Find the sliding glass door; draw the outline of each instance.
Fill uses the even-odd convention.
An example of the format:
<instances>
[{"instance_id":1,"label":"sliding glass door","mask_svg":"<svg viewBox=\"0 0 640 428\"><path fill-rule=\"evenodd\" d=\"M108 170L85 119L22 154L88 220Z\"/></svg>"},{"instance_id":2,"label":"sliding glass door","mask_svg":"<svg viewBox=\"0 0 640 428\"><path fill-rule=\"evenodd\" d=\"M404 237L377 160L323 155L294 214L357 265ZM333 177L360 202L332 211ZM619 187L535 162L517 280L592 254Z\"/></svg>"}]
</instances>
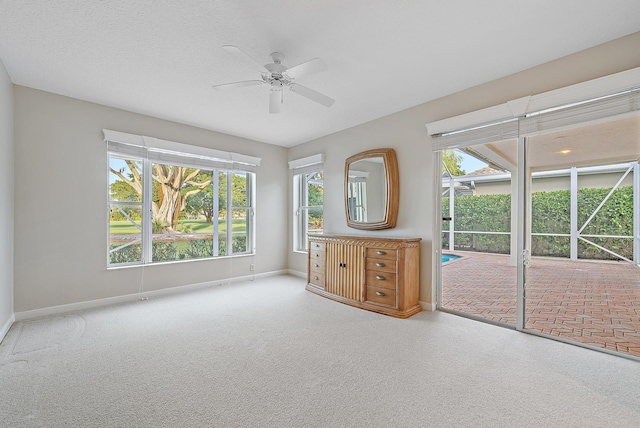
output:
<instances>
[{"instance_id":1,"label":"sliding glass door","mask_svg":"<svg viewBox=\"0 0 640 428\"><path fill-rule=\"evenodd\" d=\"M593 347L640 357L640 270L638 266L638 181L640 149L640 116L627 118L540 134L526 139L527 164L530 172L528 199L531 212L528 245L531 256L526 278L524 327L526 331L547 335Z\"/></svg>"},{"instance_id":2,"label":"sliding glass door","mask_svg":"<svg viewBox=\"0 0 640 428\"><path fill-rule=\"evenodd\" d=\"M490 322L515 327L517 318L517 273L515 251L515 244L512 239L513 223L515 216L515 196L517 172L515 160L517 156L517 140L510 139L466 147L460 150L447 150L442 153L441 215L442 219L441 288L439 305L441 309Z\"/></svg>"},{"instance_id":3,"label":"sliding glass door","mask_svg":"<svg viewBox=\"0 0 640 428\"><path fill-rule=\"evenodd\" d=\"M592 99L529 112L532 101L528 98L514 101L507 110L520 110L520 115L462 129L432 135L433 149L437 154L440 193L438 197L436 262L437 308L539 335L640 359L640 156L640 89L631 89ZM435 128L446 126L436 122Z\"/></svg>"}]
</instances>

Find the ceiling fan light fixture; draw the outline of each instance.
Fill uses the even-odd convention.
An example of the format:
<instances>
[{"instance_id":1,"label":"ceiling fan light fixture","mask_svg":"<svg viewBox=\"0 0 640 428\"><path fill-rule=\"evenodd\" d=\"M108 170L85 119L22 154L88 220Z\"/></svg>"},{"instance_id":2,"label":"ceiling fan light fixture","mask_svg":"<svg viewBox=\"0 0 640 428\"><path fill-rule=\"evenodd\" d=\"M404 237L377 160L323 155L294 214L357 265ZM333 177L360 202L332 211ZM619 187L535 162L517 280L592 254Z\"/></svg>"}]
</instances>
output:
<instances>
[{"instance_id":1,"label":"ceiling fan light fixture","mask_svg":"<svg viewBox=\"0 0 640 428\"><path fill-rule=\"evenodd\" d=\"M270 56L275 64L281 64L284 59L284 54L283 54L279 52L272 52Z\"/></svg>"}]
</instances>

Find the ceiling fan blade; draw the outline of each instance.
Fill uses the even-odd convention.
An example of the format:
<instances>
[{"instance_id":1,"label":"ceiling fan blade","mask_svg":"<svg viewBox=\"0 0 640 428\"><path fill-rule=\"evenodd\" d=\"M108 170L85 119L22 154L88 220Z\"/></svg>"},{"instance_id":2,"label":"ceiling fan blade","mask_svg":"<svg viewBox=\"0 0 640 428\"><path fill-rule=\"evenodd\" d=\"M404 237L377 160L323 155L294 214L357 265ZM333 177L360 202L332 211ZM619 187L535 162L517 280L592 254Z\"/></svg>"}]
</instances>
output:
<instances>
[{"instance_id":1,"label":"ceiling fan blade","mask_svg":"<svg viewBox=\"0 0 640 428\"><path fill-rule=\"evenodd\" d=\"M327 96L309 88L298 84L291 84L290 89L294 92L309 99L330 108L334 104L335 100Z\"/></svg>"},{"instance_id":2,"label":"ceiling fan blade","mask_svg":"<svg viewBox=\"0 0 640 428\"><path fill-rule=\"evenodd\" d=\"M328 70L327 66L322 60L318 58L313 59L308 61L289 68L285 72L286 75L293 79L297 79L305 77L313 74L319 72Z\"/></svg>"},{"instance_id":3,"label":"ceiling fan blade","mask_svg":"<svg viewBox=\"0 0 640 428\"><path fill-rule=\"evenodd\" d=\"M264 73L266 69L265 69L264 65L261 64L255 60L239 48L233 45L224 45L223 49L236 57L240 61L253 68L256 68L259 72Z\"/></svg>"},{"instance_id":4,"label":"ceiling fan blade","mask_svg":"<svg viewBox=\"0 0 640 428\"><path fill-rule=\"evenodd\" d=\"M282 99L282 90L272 90L270 91L269 102L269 113L280 113L281 109Z\"/></svg>"},{"instance_id":5,"label":"ceiling fan blade","mask_svg":"<svg viewBox=\"0 0 640 428\"><path fill-rule=\"evenodd\" d=\"M222 90L239 88L251 86L255 86L263 84L264 82L260 80L250 80L248 81L242 81L231 83L216 85L213 86L214 89Z\"/></svg>"}]
</instances>

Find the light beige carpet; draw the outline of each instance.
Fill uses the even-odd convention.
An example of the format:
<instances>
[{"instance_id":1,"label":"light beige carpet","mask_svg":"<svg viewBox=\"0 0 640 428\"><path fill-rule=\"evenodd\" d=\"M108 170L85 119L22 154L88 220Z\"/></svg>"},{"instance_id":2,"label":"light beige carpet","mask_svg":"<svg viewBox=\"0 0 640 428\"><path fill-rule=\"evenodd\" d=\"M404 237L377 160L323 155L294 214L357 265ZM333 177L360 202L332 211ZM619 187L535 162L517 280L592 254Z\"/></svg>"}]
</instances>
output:
<instances>
[{"instance_id":1,"label":"light beige carpet","mask_svg":"<svg viewBox=\"0 0 640 428\"><path fill-rule=\"evenodd\" d=\"M16 323L0 346L0 427L528 427L628 427L640 424L640 363L580 348L443 313L423 312L403 321L343 305L305 291L303 280L289 275L252 281Z\"/></svg>"}]
</instances>

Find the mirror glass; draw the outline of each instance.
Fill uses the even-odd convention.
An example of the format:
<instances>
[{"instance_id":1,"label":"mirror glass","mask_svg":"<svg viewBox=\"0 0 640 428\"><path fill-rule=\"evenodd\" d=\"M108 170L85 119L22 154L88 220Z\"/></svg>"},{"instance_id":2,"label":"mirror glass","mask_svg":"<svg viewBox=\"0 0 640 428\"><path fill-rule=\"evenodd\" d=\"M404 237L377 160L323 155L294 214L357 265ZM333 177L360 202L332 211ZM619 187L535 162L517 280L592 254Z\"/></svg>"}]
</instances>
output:
<instances>
[{"instance_id":1,"label":"mirror glass","mask_svg":"<svg viewBox=\"0 0 640 428\"><path fill-rule=\"evenodd\" d=\"M386 205L386 183L384 161L382 157L373 157L351 163L349 167L348 180L348 204L351 220L359 222L379 222L384 220L385 209Z\"/></svg>"},{"instance_id":2,"label":"mirror glass","mask_svg":"<svg viewBox=\"0 0 640 428\"><path fill-rule=\"evenodd\" d=\"M395 227L395 222L397 215L398 187L397 161L393 149L375 149L352 156L347 161L345 167L345 205L347 217L347 222L350 227L362 229L381 229Z\"/></svg>"}]
</instances>

